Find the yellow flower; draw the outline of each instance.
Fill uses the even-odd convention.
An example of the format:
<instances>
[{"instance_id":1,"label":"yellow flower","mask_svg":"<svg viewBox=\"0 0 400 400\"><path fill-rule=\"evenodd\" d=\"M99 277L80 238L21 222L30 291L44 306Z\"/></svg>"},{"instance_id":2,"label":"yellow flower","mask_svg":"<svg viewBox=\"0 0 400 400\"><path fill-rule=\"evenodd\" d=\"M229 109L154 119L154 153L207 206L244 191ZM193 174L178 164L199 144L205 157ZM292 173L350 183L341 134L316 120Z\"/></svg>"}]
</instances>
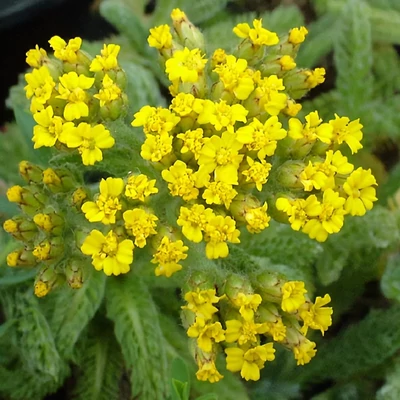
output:
<instances>
[{"instance_id":1,"label":"yellow flower","mask_svg":"<svg viewBox=\"0 0 400 400\"><path fill-rule=\"evenodd\" d=\"M186 47L182 50L175 51L172 57L166 61L165 65L169 80L172 81L180 80L183 82L191 82L193 83L198 81L200 75L202 75L207 59L204 59L204 55L201 54L201 50L197 48L190 50Z\"/></svg>"},{"instance_id":2,"label":"yellow flower","mask_svg":"<svg viewBox=\"0 0 400 400\"><path fill-rule=\"evenodd\" d=\"M46 240L35 246L33 251L32 252L33 255L39 260L45 260L49 259L51 250L51 246L50 241Z\"/></svg>"},{"instance_id":3,"label":"yellow flower","mask_svg":"<svg viewBox=\"0 0 400 400\"><path fill-rule=\"evenodd\" d=\"M278 61L281 66L283 71L289 71L295 68L296 66L296 64L294 60L291 56L287 55L283 55Z\"/></svg>"},{"instance_id":4,"label":"yellow flower","mask_svg":"<svg viewBox=\"0 0 400 400\"><path fill-rule=\"evenodd\" d=\"M172 36L168 25L164 24L150 29L150 35L147 40L150 47L156 48L160 50L172 48Z\"/></svg>"},{"instance_id":5,"label":"yellow flower","mask_svg":"<svg viewBox=\"0 0 400 400\"><path fill-rule=\"evenodd\" d=\"M181 117L189 115L193 110L193 106L195 102L196 99L192 94L188 93L179 93L177 96L172 99L171 104L169 108L172 110Z\"/></svg>"},{"instance_id":6,"label":"yellow flower","mask_svg":"<svg viewBox=\"0 0 400 400\"><path fill-rule=\"evenodd\" d=\"M134 119L131 124L132 126L136 127L143 126L144 133L147 135L152 134L158 134L160 135L169 133L180 121L180 117L177 116L169 110L161 107L152 107L147 105L142 107L138 112L134 114Z\"/></svg>"},{"instance_id":7,"label":"yellow flower","mask_svg":"<svg viewBox=\"0 0 400 400\"><path fill-rule=\"evenodd\" d=\"M17 185L10 187L7 191L6 195L9 202L13 202L21 204L23 201L23 200L22 196L25 190L21 186Z\"/></svg>"},{"instance_id":8,"label":"yellow flower","mask_svg":"<svg viewBox=\"0 0 400 400\"><path fill-rule=\"evenodd\" d=\"M240 306L239 311L241 315L245 321L252 321L254 318L254 313L258 308L262 301L261 295L257 294L251 294L239 293L233 300L232 298L233 303L239 308Z\"/></svg>"},{"instance_id":9,"label":"yellow flower","mask_svg":"<svg viewBox=\"0 0 400 400\"><path fill-rule=\"evenodd\" d=\"M205 321L204 317L197 316L194 325L190 326L187 332L187 335L192 338L197 338L197 344L199 348L205 352L210 353L214 342L218 343L225 340L225 336L224 331L220 322L215 322L213 323Z\"/></svg>"},{"instance_id":10,"label":"yellow flower","mask_svg":"<svg viewBox=\"0 0 400 400\"><path fill-rule=\"evenodd\" d=\"M193 242L198 243L203 239L203 233L202 233L209 221L214 215L213 210L209 208L206 208L202 205L198 204L194 204L190 209L185 207L181 207L179 216L177 222L178 225L182 227L182 232L185 237Z\"/></svg>"},{"instance_id":11,"label":"yellow flower","mask_svg":"<svg viewBox=\"0 0 400 400\"><path fill-rule=\"evenodd\" d=\"M264 160L260 162L254 161L251 157L247 157L247 162L249 165L249 169L242 171L242 175L246 176L246 182L251 182L255 183L257 190L260 191L262 190L262 186L266 183L269 175L269 171L272 169L272 164L268 163Z\"/></svg>"},{"instance_id":12,"label":"yellow flower","mask_svg":"<svg viewBox=\"0 0 400 400\"><path fill-rule=\"evenodd\" d=\"M271 156L274 154L277 147L277 141L285 138L287 134L286 130L282 128L282 125L279 121L277 116L269 117L264 124L256 118L248 125L242 127L237 130L237 140L241 143L245 144L249 151L257 151L257 156L260 160L264 160L266 156Z\"/></svg>"},{"instance_id":13,"label":"yellow flower","mask_svg":"<svg viewBox=\"0 0 400 400\"><path fill-rule=\"evenodd\" d=\"M100 192L94 202L90 201L84 203L81 208L84 213L86 218L91 222L101 222L106 225L116 223L116 214L122 207L119 201L119 198L122 193L125 184L121 178L113 178L109 177L106 180L102 179L99 186Z\"/></svg>"},{"instance_id":14,"label":"yellow flower","mask_svg":"<svg viewBox=\"0 0 400 400\"><path fill-rule=\"evenodd\" d=\"M221 380L223 377L216 368L215 363L214 361L209 361L202 363L199 365L199 369L196 373L196 376L198 380L203 381L208 381L211 383L215 383Z\"/></svg>"},{"instance_id":15,"label":"yellow flower","mask_svg":"<svg viewBox=\"0 0 400 400\"><path fill-rule=\"evenodd\" d=\"M225 339L227 343L231 343L236 342L241 346L250 343L257 343L258 339L258 334L264 334L267 330L267 323L255 323L254 320L245 321L235 320L227 320L226 323Z\"/></svg>"},{"instance_id":16,"label":"yellow flower","mask_svg":"<svg viewBox=\"0 0 400 400\"><path fill-rule=\"evenodd\" d=\"M289 313L293 313L299 309L305 302L305 298L304 294L307 293L304 282L300 281L289 281L285 282L281 289L282 295L282 301L281 306L282 310Z\"/></svg>"},{"instance_id":17,"label":"yellow flower","mask_svg":"<svg viewBox=\"0 0 400 400\"><path fill-rule=\"evenodd\" d=\"M34 49L30 49L26 54L26 63L31 67L35 68L39 68L43 65L43 60L46 58L47 54L45 50L36 45Z\"/></svg>"},{"instance_id":18,"label":"yellow flower","mask_svg":"<svg viewBox=\"0 0 400 400\"><path fill-rule=\"evenodd\" d=\"M99 92L99 93L92 96L100 100L100 107L103 107L104 105L109 103L120 98L122 93L121 89L115 84L109 76L110 75L106 74L105 75L102 82L102 87Z\"/></svg>"},{"instance_id":19,"label":"yellow flower","mask_svg":"<svg viewBox=\"0 0 400 400\"><path fill-rule=\"evenodd\" d=\"M239 37L244 38L249 38L253 44L259 46L263 45L270 46L278 44L279 40L278 35L274 32L269 31L262 27L262 19L254 19L253 22L254 29L250 28L250 26L246 23L242 23L237 25L232 31Z\"/></svg>"},{"instance_id":20,"label":"yellow flower","mask_svg":"<svg viewBox=\"0 0 400 400\"><path fill-rule=\"evenodd\" d=\"M146 198L153 194L158 193L157 187L155 187L156 181L155 179L149 180L147 176L143 174L138 175L133 175L128 178L127 183L125 189L125 196L131 199L135 200L139 200L143 202L147 199Z\"/></svg>"},{"instance_id":21,"label":"yellow flower","mask_svg":"<svg viewBox=\"0 0 400 400\"><path fill-rule=\"evenodd\" d=\"M248 111L243 106L239 104L235 104L231 106L227 104L223 99L218 103L214 103L214 105L209 116L209 122L214 126L215 130L220 131L223 129L225 129L233 135L234 130L234 126L237 121L244 122L245 124ZM202 115L200 114L198 118L198 123L203 123L205 122L200 122ZM203 114L205 111L203 109Z\"/></svg>"},{"instance_id":22,"label":"yellow flower","mask_svg":"<svg viewBox=\"0 0 400 400\"><path fill-rule=\"evenodd\" d=\"M308 88L311 89L324 82L325 80L325 76L326 72L324 68L317 68L313 70L307 70L303 71L304 75L307 77L305 82Z\"/></svg>"},{"instance_id":23,"label":"yellow flower","mask_svg":"<svg viewBox=\"0 0 400 400\"><path fill-rule=\"evenodd\" d=\"M87 117L89 114L89 109L87 104L89 99L85 90L91 88L94 82L94 78L89 78L82 74L78 76L77 72L70 72L65 74L59 78L60 83L58 89L60 94L55 97L68 101L64 109L64 118L69 121L83 117Z\"/></svg>"},{"instance_id":24,"label":"yellow flower","mask_svg":"<svg viewBox=\"0 0 400 400\"><path fill-rule=\"evenodd\" d=\"M204 145L201 151L198 161L199 166L204 168L207 173L214 173L215 180L234 185L238 185L238 168L243 158L243 154L238 154L243 145L236 140L236 135L228 132L223 132L221 137L214 135Z\"/></svg>"},{"instance_id":25,"label":"yellow flower","mask_svg":"<svg viewBox=\"0 0 400 400\"><path fill-rule=\"evenodd\" d=\"M290 200L286 198L278 198L276 202L276 206L278 210L285 212L289 216L289 220L292 229L297 231L301 229L311 218L316 217L321 213L322 208L321 204L318 200L315 195L311 195L306 199L300 199Z\"/></svg>"},{"instance_id":26,"label":"yellow flower","mask_svg":"<svg viewBox=\"0 0 400 400\"><path fill-rule=\"evenodd\" d=\"M286 326L283 324L281 316L274 322L266 322L267 328L268 328L267 333L272 336L273 340L276 341L283 341L286 337Z\"/></svg>"},{"instance_id":27,"label":"yellow flower","mask_svg":"<svg viewBox=\"0 0 400 400\"><path fill-rule=\"evenodd\" d=\"M294 28L290 30L288 39L289 43L296 45L301 43L304 42L305 38L308 33L308 30L303 26L299 28Z\"/></svg>"},{"instance_id":28,"label":"yellow flower","mask_svg":"<svg viewBox=\"0 0 400 400\"><path fill-rule=\"evenodd\" d=\"M163 275L169 278L172 274L182 269L182 267L178 262L187 258L187 254L185 254L189 248L185 246L182 240L171 241L167 236L164 236L161 241L161 242L156 251L151 262L155 264L159 264L155 270L155 275L158 276Z\"/></svg>"},{"instance_id":29,"label":"yellow flower","mask_svg":"<svg viewBox=\"0 0 400 400\"><path fill-rule=\"evenodd\" d=\"M244 214L247 223L246 228L251 233L259 233L268 227L271 217L267 215L267 207L269 206L265 202L264 205L260 207L254 208L246 209L245 216Z\"/></svg>"},{"instance_id":30,"label":"yellow flower","mask_svg":"<svg viewBox=\"0 0 400 400\"><path fill-rule=\"evenodd\" d=\"M96 270L103 270L107 276L114 275L118 275L129 272L131 263L133 262L133 253L134 245L131 240L127 239L120 241L118 236L112 231L108 232L105 237L99 230L92 230L85 240L81 247L81 250L83 254L92 256L92 263Z\"/></svg>"},{"instance_id":31,"label":"yellow flower","mask_svg":"<svg viewBox=\"0 0 400 400\"><path fill-rule=\"evenodd\" d=\"M222 296L220 297L216 296L216 289L210 289L202 290L197 287L196 291L190 291L185 294L184 298L187 303L187 305L181 307L182 309L186 309L191 311L200 317L204 318L206 321L211 319L212 317L218 310L213 304L220 302L218 301L224 297Z\"/></svg>"},{"instance_id":32,"label":"yellow flower","mask_svg":"<svg viewBox=\"0 0 400 400\"><path fill-rule=\"evenodd\" d=\"M195 130L187 130L186 132L178 134L177 138L183 140L183 145L180 151L183 155L188 152L192 152L196 161L200 156L201 150L203 146L210 138L203 138L203 129L199 128Z\"/></svg>"},{"instance_id":33,"label":"yellow flower","mask_svg":"<svg viewBox=\"0 0 400 400\"><path fill-rule=\"evenodd\" d=\"M343 185L343 189L347 196L345 207L346 212L354 216L355 215L361 216L365 214L367 210L373 209L373 202L377 201L376 195L376 191L373 185L377 185L375 178L372 174L370 169L366 170L360 167L351 174Z\"/></svg>"},{"instance_id":34,"label":"yellow flower","mask_svg":"<svg viewBox=\"0 0 400 400\"><path fill-rule=\"evenodd\" d=\"M154 229L158 220L157 216L151 213L139 208L134 208L136 209L125 211L123 214L123 218L125 222L125 227L129 233L135 236L135 240L134 244L138 247L143 248L147 244L146 239L151 235L157 234L157 231Z\"/></svg>"},{"instance_id":35,"label":"yellow flower","mask_svg":"<svg viewBox=\"0 0 400 400\"><path fill-rule=\"evenodd\" d=\"M227 55L224 49L219 48L215 50L212 56L212 61L213 65L217 65L221 63L224 63L226 60Z\"/></svg>"},{"instance_id":36,"label":"yellow flower","mask_svg":"<svg viewBox=\"0 0 400 400\"><path fill-rule=\"evenodd\" d=\"M306 309L301 311L300 315L303 321L304 321L304 325L301 331L306 336L308 327L316 330L320 330L323 336L325 331L332 325L332 315L333 311L332 307L323 307L331 301L329 294L326 294L323 298L318 296L315 301L315 304L309 305Z\"/></svg>"},{"instance_id":37,"label":"yellow flower","mask_svg":"<svg viewBox=\"0 0 400 400\"><path fill-rule=\"evenodd\" d=\"M172 152L172 143L173 137L166 133L158 135L154 136L155 135L148 135L145 141L141 147L141 152L140 154L143 159L152 161L153 162L158 162L164 157Z\"/></svg>"},{"instance_id":38,"label":"yellow flower","mask_svg":"<svg viewBox=\"0 0 400 400\"><path fill-rule=\"evenodd\" d=\"M317 351L315 348L316 347L316 343L309 340L305 338L303 341L301 341L298 345L294 346L293 350L294 356L297 361L297 365L304 365L310 362L311 360L315 355Z\"/></svg>"},{"instance_id":39,"label":"yellow flower","mask_svg":"<svg viewBox=\"0 0 400 400\"><path fill-rule=\"evenodd\" d=\"M199 190L195 186L195 175L192 169L188 168L186 164L182 161L178 160L168 169L162 171L162 176L165 181L168 182L168 186L170 193L174 196L179 196L183 198L183 200L188 201L195 199L198 197Z\"/></svg>"},{"instance_id":40,"label":"yellow flower","mask_svg":"<svg viewBox=\"0 0 400 400\"><path fill-rule=\"evenodd\" d=\"M247 69L247 60L243 59L236 59L236 57L232 55L227 55L224 60L224 61L217 65L213 71L217 73L226 90L231 92L240 100L244 100L248 98L250 94L254 89L254 82L252 76L253 71Z\"/></svg>"},{"instance_id":41,"label":"yellow flower","mask_svg":"<svg viewBox=\"0 0 400 400\"><path fill-rule=\"evenodd\" d=\"M321 188L326 186L328 180L328 176L320 169L318 164L313 164L310 160L308 164L304 169L299 176L300 180L304 187L304 191L312 191L315 187L315 189L320 190Z\"/></svg>"},{"instance_id":42,"label":"yellow flower","mask_svg":"<svg viewBox=\"0 0 400 400\"><path fill-rule=\"evenodd\" d=\"M350 119L347 117L340 117L335 113L335 120L330 120L329 123L333 128L333 141L337 142L340 146L344 141L348 145L351 150L353 154L355 153L363 147L360 143L363 137L362 129L363 125L359 123L359 119L350 122Z\"/></svg>"},{"instance_id":43,"label":"yellow flower","mask_svg":"<svg viewBox=\"0 0 400 400\"><path fill-rule=\"evenodd\" d=\"M256 381L260 379L260 370L263 368L266 361L273 361L275 358L275 350L272 343L268 343L261 346L257 346L246 351L238 347L234 347L225 349L227 356L226 361L228 370L232 372L241 372L241 376L247 381L251 380Z\"/></svg>"},{"instance_id":44,"label":"yellow flower","mask_svg":"<svg viewBox=\"0 0 400 400\"><path fill-rule=\"evenodd\" d=\"M311 143L318 139L324 143L330 144L332 139L333 133L333 128L330 124L326 123L322 123L322 120L319 116L317 111L315 111L310 113L305 117L306 123L302 125L301 121L295 118L291 118L289 121L289 127L288 134L291 138L296 139L304 139Z\"/></svg>"},{"instance_id":45,"label":"yellow flower","mask_svg":"<svg viewBox=\"0 0 400 400\"><path fill-rule=\"evenodd\" d=\"M303 232L309 235L310 238L315 239L320 242L323 242L327 239L328 235L339 232L343 225L345 211L343 207L346 200L344 198L340 197L338 193L329 188L324 191L321 211L315 218L311 218L303 227Z\"/></svg>"},{"instance_id":46,"label":"yellow flower","mask_svg":"<svg viewBox=\"0 0 400 400\"><path fill-rule=\"evenodd\" d=\"M83 40L79 37L74 38L69 40L68 45L61 37L57 36L53 36L49 41L50 45L54 51L54 55L57 59L68 62L72 64L77 63L77 53L80 48Z\"/></svg>"},{"instance_id":47,"label":"yellow flower","mask_svg":"<svg viewBox=\"0 0 400 400\"><path fill-rule=\"evenodd\" d=\"M236 223L234 219L228 216L217 215L210 218L204 229L205 233L206 249L206 254L207 258L212 259L223 258L228 256L229 252L228 246L226 242L228 241L232 243L240 243L239 237L240 231L236 227Z\"/></svg>"},{"instance_id":48,"label":"yellow flower","mask_svg":"<svg viewBox=\"0 0 400 400\"><path fill-rule=\"evenodd\" d=\"M257 82L258 85L255 91L256 98L258 101L259 106L264 108L267 113L273 116L277 115L286 107L287 101L287 94L278 92L285 90L285 86L283 84L283 80L278 78L275 74L262 79Z\"/></svg>"},{"instance_id":49,"label":"yellow flower","mask_svg":"<svg viewBox=\"0 0 400 400\"><path fill-rule=\"evenodd\" d=\"M101 55L96 55L96 58L91 62L90 69L91 72L107 71L118 68L118 64L117 57L120 50L120 46L115 44L107 44L109 45L104 44L103 48L101 51Z\"/></svg>"},{"instance_id":50,"label":"yellow flower","mask_svg":"<svg viewBox=\"0 0 400 400\"><path fill-rule=\"evenodd\" d=\"M69 129L65 129L60 136L59 140L64 143L70 148L77 148L82 158L83 165L94 165L96 161L101 161L103 158L102 149L107 149L113 147L115 143L115 141L108 130L101 124L93 126L82 122L76 127Z\"/></svg>"},{"instance_id":51,"label":"yellow flower","mask_svg":"<svg viewBox=\"0 0 400 400\"><path fill-rule=\"evenodd\" d=\"M34 143L34 147L35 149L39 148L43 146L50 147L54 146L57 141L62 134L66 129L70 129L74 127L74 124L71 122L64 123L66 122L60 117L54 115L53 108L50 106L40 111L36 112L33 116L34 119L38 125L34 126L33 132L33 136L32 140Z\"/></svg>"},{"instance_id":52,"label":"yellow flower","mask_svg":"<svg viewBox=\"0 0 400 400\"><path fill-rule=\"evenodd\" d=\"M211 182L207 184L202 196L206 201L207 204L219 204L217 205L223 204L228 210L232 201L238 193L235 189L233 189L232 185L219 181L217 182Z\"/></svg>"},{"instance_id":53,"label":"yellow flower","mask_svg":"<svg viewBox=\"0 0 400 400\"><path fill-rule=\"evenodd\" d=\"M30 100L32 97L30 111L34 113L43 109L45 104L50 98L55 87L55 83L49 72L48 68L45 66L43 66L38 69L35 69L30 73L25 74L25 79L28 84L23 88L26 92L26 97Z\"/></svg>"}]
</instances>

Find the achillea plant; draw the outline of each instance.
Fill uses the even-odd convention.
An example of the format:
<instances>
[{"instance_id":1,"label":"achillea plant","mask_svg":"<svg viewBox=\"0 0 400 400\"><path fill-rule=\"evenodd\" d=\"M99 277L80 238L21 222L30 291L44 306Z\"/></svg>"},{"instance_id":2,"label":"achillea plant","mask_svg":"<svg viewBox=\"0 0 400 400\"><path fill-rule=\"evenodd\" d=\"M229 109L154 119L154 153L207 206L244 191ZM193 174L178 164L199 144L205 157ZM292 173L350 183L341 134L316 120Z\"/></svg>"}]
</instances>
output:
<instances>
[{"instance_id":1,"label":"achillea plant","mask_svg":"<svg viewBox=\"0 0 400 400\"><path fill-rule=\"evenodd\" d=\"M176 9L171 14L172 26L162 25L150 29L149 46L157 48L169 82L172 99L168 108L146 105L133 115L127 115L126 77L118 61L119 45L107 44L94 59L81 49L82 41L79 37L66 42L57 35L49 40L54 56L37 47L27 52L27 62L33 69L25 75L25 90L36 125L33 131L34 148L53 147L52 167L20 162L20 173L26 182L26 186L12 186L7 193L8 199L20 206L22 214L5 221L3 228L22 244L7 256L9 267L38 267L34 288L35 295L42 298L64 281L74 290L85 286L88 267L107 275L148 274L144 268L135 269L136 260L145 260L146 268L153 269L156 276L179 277L183 296L182 317L198 368L197 379L215 383L223 378L215 363L218 354L225 354L227 371L238 372L244 380L260 380L260 369L275 358L275 343L291 350L298 365L308 364L316 353L316 343L306 337L312 329L325 333L332 323L329 293L312 301L304 282L288 279L280 274L238 265L240 238L246 231L254 236L269 228L271 218L322 243L342 229L345 219L364 215L376 200L376 181L370 170L354 167L345 152L355 153L361 149L362 126L359 121L336 115L334 120L323 121L316 110L301 118L297 117L301 109L299 99L325 80L324 68L304 69L296 66L296 55L308 32L305 27L294 28L282 37L268 30L259 19L234 26L233 32L237 37L237 45L230 55L220 48L209 54L202 33L189 20L183 11ZM86 171L97 171L103 178L94 184L87 180ZM205 269L203 259L218 260Z\"/></svg>"}]
</instances>

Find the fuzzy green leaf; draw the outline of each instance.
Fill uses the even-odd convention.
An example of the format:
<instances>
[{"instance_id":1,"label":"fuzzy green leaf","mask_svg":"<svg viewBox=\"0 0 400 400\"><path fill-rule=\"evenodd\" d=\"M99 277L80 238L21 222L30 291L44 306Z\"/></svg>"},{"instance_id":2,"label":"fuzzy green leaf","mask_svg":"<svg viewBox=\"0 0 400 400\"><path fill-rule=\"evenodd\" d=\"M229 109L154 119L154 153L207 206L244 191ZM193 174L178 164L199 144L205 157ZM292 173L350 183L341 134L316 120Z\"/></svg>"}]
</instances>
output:
<instances>
[{"instance_id":1,"label":"fuzzy green leaf","mask_svg":"<svg viewBox=\"0 0 400 400\"><path fill-rule=\"evenodd\" d=\"M15 299L16 304L18 311L17 326L21 356L29 369L32 373L39 372L49 376L57 380L62 369L63 363L57 350L53 334L49 325L39 306L39 302L37 298L33 296L31 290L25 293L17 293Z\"/></svg>"},{"instance_id":2,"label":"fuzzy green leaf","mask_svg":"<svg viewBox=\"0 0 400 400\"><path fill-rule=\"evenodd\" d=\"M372 96L372 91L373 83L371 70L372 66L372 50L371 27L367 14L367 6L360 0L348 0L341 13L339 29L335 36L334 47L334 59L337 72L337 77L336 84L339 91L342 95L342 100L337 111L339 113L345 114L351 117L358 117L359 111L364 103Z\"/></svg>"},{"instance_id":3,"label":"fuzzy green leaf","mask_svg":"<svg viewBox=\"0 0 400 400\"><path fill-rule=\"evenodd\" d=\"M397 253L389 258L384 272L381 279L381 288L384 295L388 298L400 302L400 254Z\"/></svg>"},{"instance_id":4,"label":"fuzzy green leaf","mask_svg":"<svg viewBox=\"0 0 400 400\"><path fill-rule=\"evenodd\" d=\"M168 378L165 349L161 345L163 338L158 319L158 313L152 298L146 286L140 278L132 272L126 276L108 278L106 295L107 315L115 323L115 334L121 347L125 362L130 371L130 376L133 396L138 396L144 400L166 399L167 383Z\"/></svg>"},{"instance_id":5,"label":"fuzzy green leaf","mask_svg":"<svg viewBox=\"0 0 400 400\"><path fill-rule=\"evenodd\" d=\"M397 358L394 363L389 370L386 376L386 381L384 385L377 391L376 396L376 400L396 400L400 398L400 360Z\"/></svg>"},{"instance_id":6,"label":"fuzzy green leaf","mask_svg":"<svg viewBox=\"0 0 400 400\"><path fill-rule=\"evenodd\" d=\"M98 324L93 324L89 330L88 339L79 348L79 371L74 393L74 399L79 400L115 400L119 399L119 385L123 372L123 361L120 349L111 329L106 326Z\"/></svg>"},{"instance_id":7,"label":"fuzzy green leaf","mask_svg":"<svg viewBox=\"0 0 400 400\"><path fill-rule=\"evenodd\" d=\"M332 340L321 345L316 356L311 363L305 366L301 375L303 379L313 377L313 379L334 379L341 380L345 378L348 379L352 376L366 372L370 369L382 363L396 353L400 348L400 306L396 305L387 310L374 310L363 320L357 324L354 324L338 335Z\"/></svg>"},{"instance_id":8,"label":"fuzzy green leaf","mask_svg":"<svg viewBox=\"0 0 400 400\"><path fill-rule=\"evenodd\" d=\"M114 26L129 39L135 49L141 53L146 54L150 50L147 44L147 38L148 34L147 29L143 24L142 21L136 13L126 4L122 1L116 0L106 0L101 2L100 7L100 12L103 17Z\"/></svg>"},{"instance_id":9,"label":"fuzzy green leaf","mask_svg":"<svg viewBox=\"0 0 400 400\"><path fill-rule=\"evenodd\" d=\"M54 312L51 321L51 326L55 336L55 341L59 350L64 358L71 359L73 349L80 335L100 306L103 299L105 283L105 275L91 268L83 286L77 290L73 290L66 286L48 296L48 301L52 303Z\"/></svg>"}]
</instances>

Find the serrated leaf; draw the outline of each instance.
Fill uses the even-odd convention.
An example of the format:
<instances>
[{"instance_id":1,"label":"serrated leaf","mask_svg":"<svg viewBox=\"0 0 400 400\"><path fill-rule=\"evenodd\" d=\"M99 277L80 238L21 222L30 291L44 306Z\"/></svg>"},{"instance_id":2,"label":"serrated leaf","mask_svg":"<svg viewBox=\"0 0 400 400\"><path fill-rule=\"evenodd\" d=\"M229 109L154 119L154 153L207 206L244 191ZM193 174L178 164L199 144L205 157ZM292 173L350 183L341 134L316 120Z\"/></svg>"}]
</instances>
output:
<instances>
[{"instance_id":1,"label":"serrated leaf","mask_svg":"<svg viewBox=\"0 0 400 400\"><path fill-rule=\"evenodd\" d=\"M168 372L167 374L166 355L162 344L163 338L159 323L157 310L148 289L139 276L131 273L126 276L108 279L106 295L107 315L115 323L115 335L120 345L125 362L130 371L130 377L133 396L139 396L144 400L166 399Z\"/></svg>"},{"instance_id":2,"label":"serrated leaf","mask_svg":"<svg viewBox=\"0 0 400 400\"><path fill-rule=\"evenodd\" d=\"M105 274L91 269L83 285L80 289L75 290L65 286L48 298L52 303L54 312L50 323L55 337L55 341L59 350L64 358L71 359L74 346L79 338L80 335L94 315L102 303L103 299L105 284Z\"/></svg>"},{"instance_id":3,"label":"serrated leaf","mask_svg":"<svg viewBox=\"0 0 400 400\"><path fill-rule=\"evenodd\" d=\"M315 380L326 379L335 379L340 380L344 378L348 379L356 374L366 373L370 369L382 363L396 353L400 348L400 306L396 305L387 310L373 310L365 319L358 323L351 326L331 340L321 345L316 356L310 364L306 365L300 373L303 379L307 379L311 377Z\"/></svg>"},{"instance_id":4,"label":"serrated leaf","mask_svg":"<svg viewBox=\"0 0 400 400\"><path fill-rule=\"evenodd\" d=\"M336 86L342 96L342 100L337 111L339 113L348 115L350 117L358 118L359 111L364 103L372 97L373 80L371 71L372 65L372 50L371 27L370 21L367 14L368 8L361 0L348 0L342 11L340 18L340 25L338 31L335 36L334 47L334 60L337 72Z\"/></svg>"}]
</instances>

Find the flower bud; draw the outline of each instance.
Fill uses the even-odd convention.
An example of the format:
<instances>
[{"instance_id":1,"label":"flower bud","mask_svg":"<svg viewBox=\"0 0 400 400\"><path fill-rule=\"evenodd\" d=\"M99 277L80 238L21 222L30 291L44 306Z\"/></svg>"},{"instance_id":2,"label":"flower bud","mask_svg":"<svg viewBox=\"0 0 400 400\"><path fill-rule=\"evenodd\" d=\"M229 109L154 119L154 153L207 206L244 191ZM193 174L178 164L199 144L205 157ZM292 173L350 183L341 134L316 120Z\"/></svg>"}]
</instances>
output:
<instances>
[{"instance_id":1,"label":"flower bud","mask_svg":"<svg viewBox=\"0 0 400 400\"><path fill-rule=\"evenodd\" d=\"M47 200L47 198L40 187L33 185L26 187L22 187L17 185L8 189L7 193L7 197L10 202L14 202L20 205L21 208L26 214L31 215L35 214L39 209L43 208L43 207Z\"/></svg>"},{"instance_id":2,"label":"flower bud","mask_svg":"<svg viewBox=\"0 0 400 400\"><path fill-rule=\"evenodd\" d=\"M185 293L190 291L194 291L198 288L202 290L210 289L214 289L214 286L212 281L209 276L202 272L197 271L193 273L192 273L188 280L185 284L182 289L182 292Z\"/></svg>"},{"instance_id":3,"label":"flower bud","mask_svg":"<svg viewBox=\"0 0 400 400\"><path fill-rule=\"evenodd\" d=\"M177 8L172 11L171 16L174 28L177 35L180 40L181 44L191 49L198 48L204 51L205 46L204 41L204 37L200 30L195 26L189 20L184 12Z\"/></svg>"},{"instance_id":4,"label":"flower bud","mask_svg":"<svg viewBox=\"0 0 400 400\"><path fill-rule=\"evenodd\" d=\"M8 254L7 257L7 265L11 267L22 266L23 266L29 267L37 265L37 261L33 255L32 252L24 248L22 248Z\"/></svg>"},{"instance_id":5,"label":"flower bud","mask_svg":"<svg viewBox=\"0 0 400 400\"><path fill-rule=\"evenodd\" d=\"M281 185L285 187L294 189L298 188L299 189L304 187L300 180L300 173L304 170L305 166L304 162L298 161L287 161L281 165L276 172L277 182Z\"/></svg>"},{"instance_id":6,"label":"flower bud","mask_svg":"<svg viewBox=\"0 0 400 400\"><path fill-rule=\"evenodd\" d=\"M76 210L80 210L82 205L86 199L87 199L88 195L87 191L82 187L78 187L72 194L72 204Z\"/></svg>"},{"instance_id":7,"label":"flower bud","mask_svg":"<svg viewBox=\"0 0 400 400\"><path fill-rule=\"evenodd\" d=\"M35 224L31 221L22 216L17 216L5 221L3 225L3 228L6 232L11 234L15 239L23 241L29 241L35 237L37 233L37 228Z\"/></svg>"},{"instance_id":8,"label":"flower bud","mask_svg":"<svg viewBox=\"0 0 400 400\"><path fill-rule=\"evenodd\" d=\"M260 293L264 300L279 303L282 298L281 287L285 282L282 276L280 276L276 273L268 272L264 272L260 274L252 282L258 293Z\"/></svg>"},{"instance_id":9,"label":"flower bud","mask_svg":"<svg viewBox=\"0 0 400 400\"><path fill-rule=\"evenodd\" d=\"M82 287L83 283L83 275L82 260L76 259L70 259L68 265L66 266L65 273L68 285L73 289L78 289Z\"/></svg>"},{"instance_id":10,"label":"flower bud","mask_svg":"<svg viewBox=\"0 0 400 400\"><path fill-rule=\"evenodd\" d=\"M52 237L54 238L44 240L35 247L33 251L33 254L38 260L52 262L57 259L63 254L64 250L63 238L59 237Z\"/></svg>"},{"instance_id":11,"label":"flower bud","mask_svg":"<svg viewBox=\"0 0 400 400\"><path fill-rule=\"evenodd\" d=\"M51 290L55 288L61 283L63 279L62 275L56 273L53 268L47 266L43 266L35 280L34 287L34 292L37 297L43 297L47 295Z\"/></svg>"},{"instance_id":12,"label":"flower bud","mask_svg":"<svg viewBox=\"0 0 400 400\"><path fill-rule=\"evenodd\" d=\"M21 161L19 164L19 172L21 176L27 183L31 183L32 182L38 184L42 182L42 175L43 169L40 167L33 164L28 161Z\"/></svg>"},{"instance_id":13,"label":"flower bud","mask_svg":"<svg viewBox=\"0 0 400 400\"><path fill-rule=\"evenodd\" d=\"M64 219L59 215L55 211L50 213L44 213L36 214L33 219L38 228L39 228L46 232L56 236L61 235L64 225Z\"/></svg>"},{"instance_id":14,"label":"flower bud","mask_svg":"<svg viewBox=\"0 0 400 400\"><path fill-rule=\"evenodd\" d=\"M231 274L227 279L224 285L223 290L223 294L226 294L231 301L234 302L240 292L241 293L247 294L254 293L250 283L246 278L236 274Z\"/></svg>"},{"instance_id":15,"label":"flower bud","mask_svg":"<svg viewBox=\"0 0 400 400\"><path fill-rule=\"evenodd\" d=\"M49 189L54 193L65 192L73 189L76 185L75 180L69 171L65 169L59 169L53 170L51 167L43 171L43 183L46 184Z\"/></svg>"},{"instance_id":16,"label":"flower bud","mask_svg":"<svg viewBox=\"0 0 400 400\"><path fill-rule=\"evenodd\" d=\"M274 305L270 303L263 303L263 304L259 306L257 310L258 316L258 320L261 322L275 322L281 317L277 307ZM263 296L263 300L265 300L264 298Z\"/></svg>"}]
</instances>

